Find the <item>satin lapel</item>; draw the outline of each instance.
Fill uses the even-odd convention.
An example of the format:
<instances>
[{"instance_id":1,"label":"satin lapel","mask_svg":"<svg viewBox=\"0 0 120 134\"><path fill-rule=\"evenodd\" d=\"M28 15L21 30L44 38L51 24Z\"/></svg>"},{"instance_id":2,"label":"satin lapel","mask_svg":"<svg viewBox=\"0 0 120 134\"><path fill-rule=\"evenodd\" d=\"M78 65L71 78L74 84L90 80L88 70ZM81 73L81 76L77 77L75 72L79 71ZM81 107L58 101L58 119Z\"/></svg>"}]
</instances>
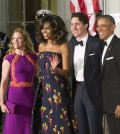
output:
<instances>
[{"instance_id":1,"label":"satin lapel","mask_svg":"<svg viewBox=\"0 0 120 134\"><path fill-rule=\"evenodd\" d=\"M107 58L113 46L114 42L114 37L108 47L103 60L103 69L106 61L106 57Z\"/></svg>"},{"instance_id":2,"label":"satin lapel","mask_svg":"<svg viewBox=\"0 0 120 134\"><path fill-rule=\"evenodd\" d=\"M93 45L92 39L89 35L88 38L86 45L85 55L84 60L84 64L86 64L87 59L89 55L91 49Z\"/></svg>"},{"instance_id":3,"label":"satin lapel","mask_svg":"<svg viewBox=\"0 0 120 134\"><path fill-rule=\"evenodd\" d=\"M73 65L74 60L73 62L74 59L74 52L76 41L75 37L71 40L70 45L70 51L71 51L70 56L72 67Z\"/></svg>"},{"instance_id":4,"label":"satin lapel","mask_svg":"<svg viewBox=\"0 0 120 134\"><path fill-rule=\"evenodd\" d=\"M102 61L102 57L100 63L101 72L103 75L103 68Z\"/></svg>"},{"instance_id":5,"label":"satin lapel","mask_svg":"<svg viewBox=\"0 0 120 134\"><path fill-rule=\"evenodd\" d=\"M102 50L102 52L100 62L101 71L103 74L103 67L102 60L102 56L104 49L104 42L100 45L103 45Z\"/></svg>"}]
</instances>

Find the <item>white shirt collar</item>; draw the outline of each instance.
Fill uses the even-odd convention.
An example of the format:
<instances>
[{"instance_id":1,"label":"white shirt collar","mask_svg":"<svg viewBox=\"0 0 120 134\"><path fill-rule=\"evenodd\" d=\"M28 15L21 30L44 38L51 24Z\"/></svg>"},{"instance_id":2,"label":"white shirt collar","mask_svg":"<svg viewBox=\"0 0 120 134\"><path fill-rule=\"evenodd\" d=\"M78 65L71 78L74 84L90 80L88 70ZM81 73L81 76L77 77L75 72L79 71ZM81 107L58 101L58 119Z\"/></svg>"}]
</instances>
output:
<instances>
[{"instance_id":1,"label":"white shirt collar","mask_svg":"<svg viewBox=\"0 0 120 134\"><path fill-rule=\"evenodd\" d=\"M107 40L105 40L107 43L107 45L108 47L114 35L113 33Z\"/></svg>"},{"instance_id":2,"label":"white shirt collar","mask_svg":"<svg viewBox=\"0 0 120 134\"><path fill-rule=\"evenodd\" d=\"M83 46L86 46L86 44L88 37L88 32L80 41L82 40L83 42Z\"/></svg>"}]
</instances>

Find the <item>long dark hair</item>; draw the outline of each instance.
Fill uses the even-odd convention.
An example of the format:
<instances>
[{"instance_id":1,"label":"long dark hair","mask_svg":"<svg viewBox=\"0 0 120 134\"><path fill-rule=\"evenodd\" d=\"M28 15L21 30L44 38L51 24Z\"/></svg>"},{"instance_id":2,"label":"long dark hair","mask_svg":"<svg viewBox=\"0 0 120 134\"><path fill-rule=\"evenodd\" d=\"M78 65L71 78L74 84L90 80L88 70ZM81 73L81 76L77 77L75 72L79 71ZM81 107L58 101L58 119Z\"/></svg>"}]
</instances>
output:
<instances>
[{"instance_id":1,"label":"long dark hair","mask_svg":"<svg viewBox=\"0 0 120 134\"><path fill-rule=\"evenodd\" d=\"M60 45L67 42L67 38L68 32L66 29L66 27L64 21L61 19L62 18L56 15L45 15L40 21L39 29L40 31L40 42L45 43L47 42L46 38L45 40L41 32L42 28L43 30L44 23L48 22L52 28L52 37L53 35L52 39L56 44Z\"/></svg>"}]
</instances>

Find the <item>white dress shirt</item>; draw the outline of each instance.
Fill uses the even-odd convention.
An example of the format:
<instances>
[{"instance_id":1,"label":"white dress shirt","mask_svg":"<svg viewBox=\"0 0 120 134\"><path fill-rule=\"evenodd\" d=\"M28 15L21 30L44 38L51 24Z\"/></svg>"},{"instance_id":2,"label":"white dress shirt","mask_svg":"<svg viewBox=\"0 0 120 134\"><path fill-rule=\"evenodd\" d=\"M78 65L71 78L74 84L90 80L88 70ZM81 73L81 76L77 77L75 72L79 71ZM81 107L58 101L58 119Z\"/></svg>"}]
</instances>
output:
<instances>
[{"instance_id":1,"label":"white dress shirt","mask_svg":"<svg viewBox=\"0 0 120 134\"><path fill-rule=\"evenodd\" d=\"M75 77L77 81L84 81L84 54L85 56L86 43L88 38L88 34L87 33L85 37L81 39L83 42L83 46L79 45L76 45L74 51L74 67Z\"/></svg>"},{"instance_id":2,"label":"white dress shirt","mask_svg":"<svg viewBox=\"0 0 120 134\"><path fill-rule=\"evenodd\" d=\"M103 66L104 57L106 53L108 47L114 35L113 33L107 40L105 40L107 43L108 44L104 46L104 48L102 56L102 64Z\"/></svg>"}]
</instances>

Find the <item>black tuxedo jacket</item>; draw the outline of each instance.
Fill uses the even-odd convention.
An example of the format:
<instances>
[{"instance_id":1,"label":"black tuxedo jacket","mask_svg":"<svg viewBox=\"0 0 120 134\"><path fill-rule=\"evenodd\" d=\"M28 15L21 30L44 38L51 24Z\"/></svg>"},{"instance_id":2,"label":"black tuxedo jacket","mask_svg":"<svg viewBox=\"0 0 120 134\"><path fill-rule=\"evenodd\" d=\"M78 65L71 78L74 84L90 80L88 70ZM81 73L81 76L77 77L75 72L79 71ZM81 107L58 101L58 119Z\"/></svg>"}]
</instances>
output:
<instances>
[{"instance_id":1,"label":"black tuxedo jacket","mask_svg":"<svg viewBox=\"0 0 120 134\"><path fill-rule=\"evenodd\" d=\"M84 60L84 80L86 88L88 95L89 96L91 101L96 108L101 108L103 106L102 101L102 84L101 67L101 63L100 61L102 53L103 47L103 42L100 40L94 37L90 36L88 36L88 40L87 40L85 53ZM74 72L74 60L73 62L74 56L74 50L76 42L76 38L74 37L73 36L69 43L70 51L71 75L71 84L73 92L73 96L75 96L76 88L75 89L76 82Z\"/></svg>"},{"instance_id":2,"label":"black tuxedo jacket","mask_svg":"<svg viewBox=\"0 0 120 134\"><path fill-rule=\"evenodd\" d=\"M120 38L118 38L115 34L109 45L105 55L102 68L103 68L102 84L103 90L103 96L104 108L107 113L112 114L115 112L116 107L119 103L120 106Z\"/></svg>"}]
</instances>

